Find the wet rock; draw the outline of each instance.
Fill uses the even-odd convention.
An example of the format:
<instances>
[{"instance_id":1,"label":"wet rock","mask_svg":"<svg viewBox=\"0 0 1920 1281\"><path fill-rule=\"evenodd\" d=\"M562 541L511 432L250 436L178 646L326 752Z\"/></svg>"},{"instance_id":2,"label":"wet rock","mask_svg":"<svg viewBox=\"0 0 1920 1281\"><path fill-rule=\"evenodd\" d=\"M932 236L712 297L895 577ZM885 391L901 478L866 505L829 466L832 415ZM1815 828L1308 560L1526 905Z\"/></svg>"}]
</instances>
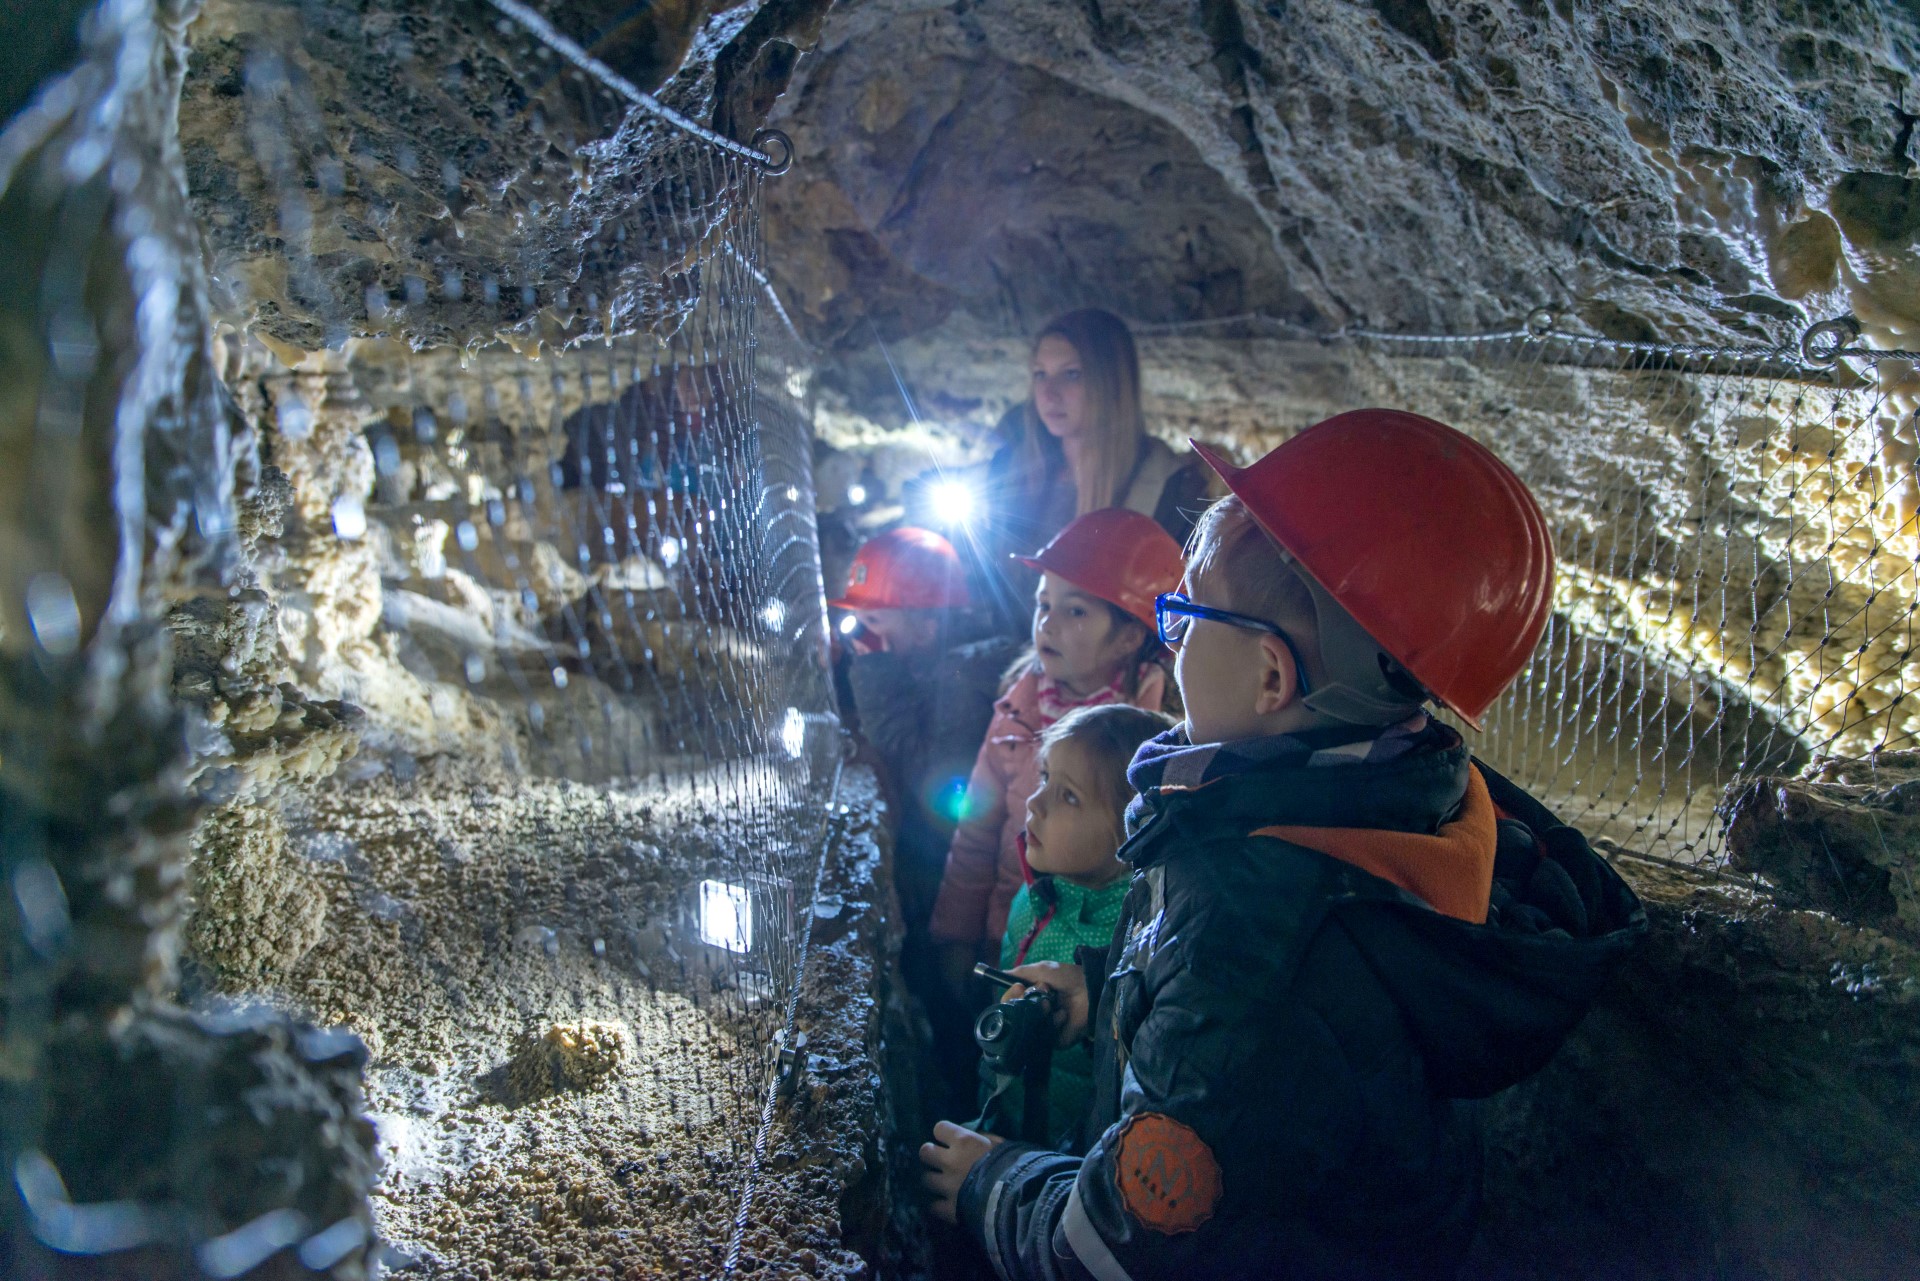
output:
<instances>
[{"instance_id":1,"label":"wet rock","mask_svg":"<svg viewBox=\"0 0 1920 1281\"><path fill-rule=\"evenodd\" d=\"M679 215L687 183L709 180L683 136L586 77L498 11L484 5L362 5L329 1L293 6L271 0L210 0L197 20L181 122L186 173L211 246L215 292L223 308L293 355L343 343L351 335L393 332L420 346L482 342L509 332L527 344L649 325L678 308L676 286L654 274L629 272L624 243L697 242L708 229ZM559 30L622 75L702 120L722 104L722 126L750 136L793 67L775 48L806 40L824 0L732 4L710 17L707 0L668 0L647 6L594 0L542 8Z\"/></svg>"},{"instance_id":2,"label":"wet rock","mask_svg":"<svg viewBox=\"0 0 1920 1281\"><path fill-rule=\"evenodd\" d=\"M507 1063L506 1092L510 1101L519 1106L565 1090L577 1091L595 1088L615 1072L632 1056L629 1034L617 1025L593 1021L571 1024L556 1024L537 1034L523 1034Z\"/></svg>"},{"instance_id":3,"label":"wet rock","mask_svg":"<svg viewBox=\"0 0 1920 1281\"><path fill-rule=\"evenodd\" d=\"M130 1202L144 1207L139 1275L156 1279L204 1276L200 1264L257 1250L260 1262L286 1248L284 1274L313 1275L293 1265L298 1248L324 1233L309 1255L327 1261L312 1272L362 1278L373 1226L365 1202L376 1172L372 1130L360 1114L360 1074L365 1052L350 1038L319 1041L278 1016L260 1012L215 1017L151 1009L120 1025L106 1039L70 1026L50 1044L49 1106L62 1122L43 1138L45 1156L73 1203Z\"/></svg>"},{"instance_id":4,"label":"wet rock","mask_svg":"<svg viewBox=\"0 0 1920 1281\"><path fill-rule=\"evenodd\" d=\"M286 834L277 807L255 800L247 804L224 807L203 822L194 835L194 855L188 882L194 903L185 938L191 953L226 985L241 990L275 980L291 969L325 934L328 900L310 867L287 849Z\"/></svg>"},{"instance_id":5,"label":"wet rock","mask_svg":"<svg viewBox=\"0 0 1920 1281\"><path fill-rule=\"evenodd\" d=\"M1920 767L1920 752L1894 751L1859 760L1818 757L1801 778L1759 777L1728 799L1727 855L1731 867L1763 877L1787 904L1826 913L1844 921L1920 937Z\"/></svg>"},{"instance_id":6,"label":"wet rock","mask_svg":"<svg viewBox=\"0 0 1920 1281\"><path fill-rule=\"evenodd\" d=\"M1876 256L1901 238L1909 139L1897 87L1912 76L1920 40L1910 12L1890 1L1844 6L1486 4L1323 0L1302 4L1169 6L1149 0L1115 0L1095 6L872 3L838 8L774 118L802 147L792 178L769 191L769 259L816 340L867 348L869 319L892 341L966 312L994 336L1020 334L1065 307L1098 303L1145 322L1191 322L1254 313L1301 325L1467 330L1511 322L1542 303L1564 302L1611 336L1772 336L1798 316L1846 311L1849 291L1907 329L1912 280Z\"/></svg>"},{"instance_id":7,"label":"wet rock","mask_svg":"<svg viewBox=\"0 0 1920 1281\"><path fill-rule=\"evenodd\" d=\"M1647 902L1653 930L1561 1052L1540 1075L1491 1101L1485 1223L1468 1276L1674 1279L1703 1276L1896 1278L1910 1274L1920 1227L1920 1097L1910 1086L1920 1055L1920 953L1910 941L1781 904L1731 883L1623 858L1619 864Z\"/></svg>"}]
</instances>

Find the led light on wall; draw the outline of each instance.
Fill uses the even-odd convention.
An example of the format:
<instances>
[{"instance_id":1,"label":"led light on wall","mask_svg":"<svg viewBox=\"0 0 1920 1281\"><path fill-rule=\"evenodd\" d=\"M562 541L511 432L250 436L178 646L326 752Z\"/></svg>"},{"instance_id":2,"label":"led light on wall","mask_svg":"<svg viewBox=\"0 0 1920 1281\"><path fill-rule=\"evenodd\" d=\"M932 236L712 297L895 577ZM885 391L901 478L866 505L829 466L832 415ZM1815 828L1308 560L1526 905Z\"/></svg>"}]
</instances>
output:
<instances>
[{"instance_id":1,"label":"led light on wall","mask_svg":"<svg viewBox=\"0 0 1920 1281\"><path fill-rule=\"evenodd\" d=\"M845 636L851 636L859 629L859 620L852 614L846 614L841 620L838 626L840 633Z\"/></svg>"},{"instance_id":2,"label":"led light on wall","mask_svg":"<svg viewBox=\"0 0 1920 1281\"><path fill-rule=\"evenodd\" d=\"M786 711L781 724L780 735L781 746L791 759L800 759L805 752L807 736L807 718L799 709L790 707Z\"/></svg>"},{"instance_id":3,"label":"led light on wall","mask_svg":"<svg viewBox=\"0 0 1920 1281\"><path fill-rule=\"evenodd\" d=\"M341 539L351 541L363 538L367 531L367 522L362 501L357 495L340 495L331 506L332 521L335 532Z\"/></svg>"},{"instance_id":4,"label":"led light on wall","mask_svg":"<svg viewBox=\"0 0 1920 1281\"><path fill-rule=\"evenodd\" d=\"M701 883L699 901L699 930L702 943L735 952L745 952L751 950L753 933L751 901L747 887L713 880L706 880Z\"/></svg>"},{"instance_id":5,"label":"led light on wall","mask_svg":"<svg viewBox=\"0 0 1920 1281\"><path fill-rule=\"evenodd\" d=\"M868 501L868 492L865 486L860 484L854 484L847 489L847 499L850 504L856 506L863 506Z\"/></svg>"},{"instance_id":6,"label":"led light on wall","mask_svg":"<svg viewBox=\"0 0 1920 1281\"><path fill-rule=\"evenodd\" d=\"M68 579L56 573L44 572L34 576L27 587L26 600L29 622L37 641L51 656L71 655L79 646L82 623L77 601Z\"/></svg>"}]
</instances>

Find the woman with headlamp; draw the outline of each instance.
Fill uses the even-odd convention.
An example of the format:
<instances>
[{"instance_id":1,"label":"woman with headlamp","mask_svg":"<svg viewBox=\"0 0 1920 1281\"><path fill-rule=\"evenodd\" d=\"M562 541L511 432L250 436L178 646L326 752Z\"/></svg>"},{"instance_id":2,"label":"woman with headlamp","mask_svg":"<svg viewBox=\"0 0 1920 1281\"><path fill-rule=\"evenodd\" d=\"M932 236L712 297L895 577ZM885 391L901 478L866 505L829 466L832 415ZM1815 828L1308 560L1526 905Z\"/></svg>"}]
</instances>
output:
<instances>
[{"instance_id":1,"label":"woman with headlamp","mask_svg":"<svg viewBox=\"0 0 1920 1281\"><path fill-rule=\"evenodd\" d=\"M1180 454L1147 433L1142 409L1138 354L1125 322L1107 310L1081 309L1057 317L1037 334L1030 358L1031 397L1002 421L1013 426L1012 439L996 453L987 468L985 506L973 529L988 598L1007 629L1025 631L1035 582L1032 572L1012 558L1046 544L1075 517L1106 508L1124 508L1151 517L1182 544L1207 498L1207 473L1193 454Z\"/></svg>"}]
</instances>

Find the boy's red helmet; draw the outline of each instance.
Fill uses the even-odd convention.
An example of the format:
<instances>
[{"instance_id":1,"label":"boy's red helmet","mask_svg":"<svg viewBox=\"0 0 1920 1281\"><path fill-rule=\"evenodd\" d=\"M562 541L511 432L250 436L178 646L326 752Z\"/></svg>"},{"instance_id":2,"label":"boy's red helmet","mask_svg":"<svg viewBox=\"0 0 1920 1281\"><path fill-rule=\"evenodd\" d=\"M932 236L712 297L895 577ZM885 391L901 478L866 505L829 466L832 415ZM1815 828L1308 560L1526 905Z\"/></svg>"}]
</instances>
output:
<instances>
[{"instance_id":1,"label":"boy's red helmet","mask_svg":"<svg viewBox=\"0 0 1920 1281\"><path fill-rule=\"evenodd\" d=\"M965 608L971 604L962 563L950 541L935 532L915 527L899 527L876 536L860 548L850 568L848 585L841 597L827 602L831 608L850 610Z\"/></svg>"},{"instance_id":2,"label":"boy's red helmet","mask_svg":"<svg viewBox=\"0 0 1920 1281\"><path fill-rule=\"evenodd\" d=\"M1151 629L1155 628L1155 600L1158 595L1177 590L1184 569L1180 545L1151 517L1128 509L1110 508L1087 513L1067 525L1046 547L1032 557L1013 557L1029 568L1052 574L1124 610Z\"/></svg>"},{"instance_id":3,"label":"boy's red helmet","mask_svg":"<svg viewBox=\"0 0 1920 1281\"><path fill-rule=\"evenodd\" d=\"M1251 516L1385 651L1442 703L1478 728L1481 716L1531 659L1551 609L1555 553L1542 511L1520 479L1486 447L1451 427L1413 413L1370 408L1341 414L1307 429L1243 470L1198 443L1194 446L1246 506Z\"/></svg>"}]
</instances>

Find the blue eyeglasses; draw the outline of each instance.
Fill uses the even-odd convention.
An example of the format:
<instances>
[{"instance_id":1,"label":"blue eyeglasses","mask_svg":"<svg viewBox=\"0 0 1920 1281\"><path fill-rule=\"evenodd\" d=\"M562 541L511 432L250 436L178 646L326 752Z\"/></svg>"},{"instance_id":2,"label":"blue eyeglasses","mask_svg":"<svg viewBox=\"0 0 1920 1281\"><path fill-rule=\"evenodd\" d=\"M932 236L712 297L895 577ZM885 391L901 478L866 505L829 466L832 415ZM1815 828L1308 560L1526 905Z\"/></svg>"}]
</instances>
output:
<instances>
[{"instance_id":1,"label":"blue eyeglasses","mask_svg":"<svg viewBox=\"0 0 1920 1281\"><path fill-rule=\"evenodd\" d=\"M1309 691L1303 663L1292 639L1280 626L1269 621L1226 610L1199 604L1178 593L1164 593L1155 598L1155 611L1159 639L1168 646L1177 646L1182 643L1193 619L1204 619L1243 629L1264 632L1278 637L1286 647L1293 661L1300 694L1304 696Z\"/></svg>"}]
</instances>

